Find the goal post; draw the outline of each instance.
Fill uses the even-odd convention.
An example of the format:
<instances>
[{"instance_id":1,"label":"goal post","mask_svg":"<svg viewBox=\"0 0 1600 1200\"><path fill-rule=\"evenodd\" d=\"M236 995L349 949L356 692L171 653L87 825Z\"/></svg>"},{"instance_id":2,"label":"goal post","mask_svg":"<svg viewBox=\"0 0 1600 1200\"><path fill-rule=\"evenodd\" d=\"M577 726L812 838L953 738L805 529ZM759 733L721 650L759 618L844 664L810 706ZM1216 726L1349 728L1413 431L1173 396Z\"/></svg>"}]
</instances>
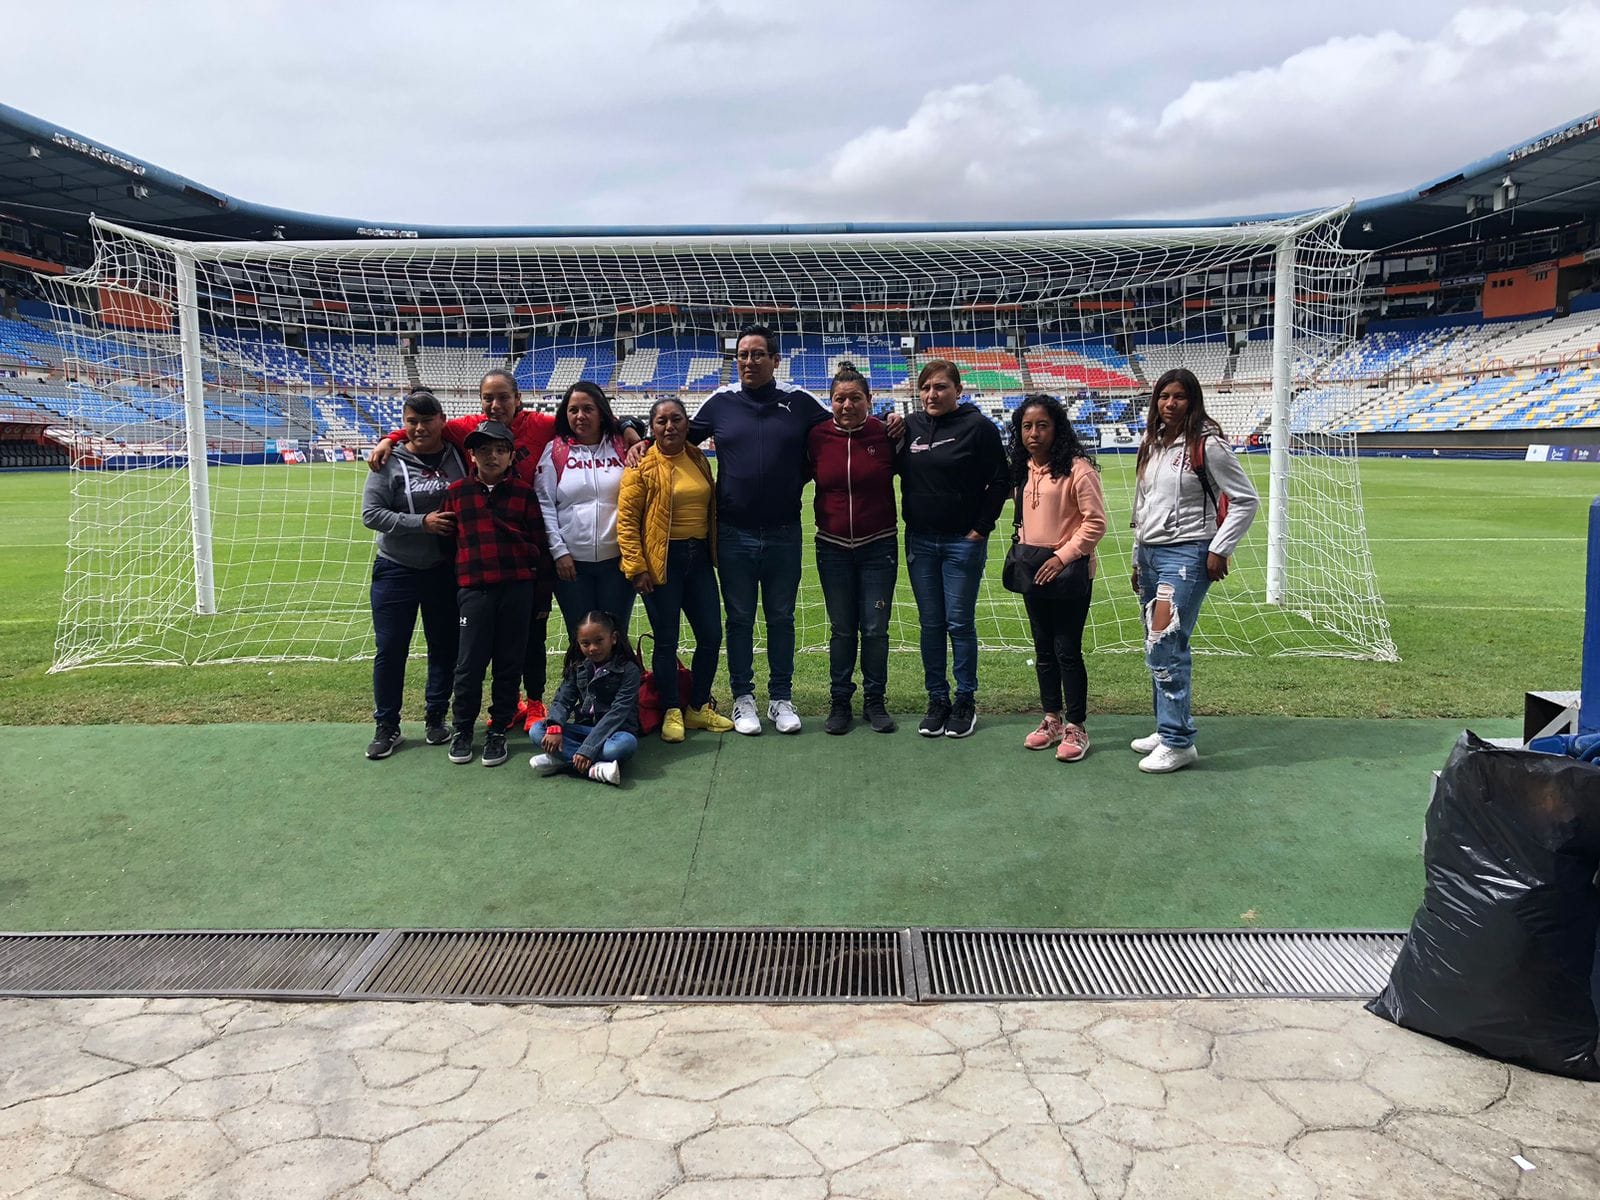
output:
<instances>
[{"instance_id":1,"label":"goal post","mask_svg":"<svg viewBox=\"0 0 1600 1200\"><path fill-rule=\"evenodd\" d=\"M368 657L371 537L359 520L366 447L397 424L405 389L428 384L452 415L477 411L476 382L491 367L513 371L527 404L547 408L578 378L600 383L621 413L641 413L663 393L693 401L732 379L731 337L751 321L779 329L779 381L820 395L840 361L862 369L881 408L910 409L916 368L930 356L955 360L968 398L1004 428L1026 392L1060 396L1098 459L1111 513L1085 647L1100 651L1136 651L1144 639L1137 605L1127 588L1134 454L1155 379L1170 366L1190 366L1257 484L1267 512L1240 547L1230 579L1213 589L1195 646L1214 653L1396 657L1367 545L1354 437L1327 432L1354 398L1322 369L1354 336L1362 256L1339 247L1342 209L1301 219L1221 226L924 232L793 232L306 243L188 242L95 222L96 259L85 271L52 280L74 462L68 569L54 668ZM1021 600L1001 590L995 561L979 592L980 641L987 647L1032 648ZM825 648L828 622L809 562L797 614L801 647ZM897 648L917 645L916 612L902 571L891 631ZM990 556L1002 555L1010 524L1003 517Z\"/></svg>"}]
</instances>

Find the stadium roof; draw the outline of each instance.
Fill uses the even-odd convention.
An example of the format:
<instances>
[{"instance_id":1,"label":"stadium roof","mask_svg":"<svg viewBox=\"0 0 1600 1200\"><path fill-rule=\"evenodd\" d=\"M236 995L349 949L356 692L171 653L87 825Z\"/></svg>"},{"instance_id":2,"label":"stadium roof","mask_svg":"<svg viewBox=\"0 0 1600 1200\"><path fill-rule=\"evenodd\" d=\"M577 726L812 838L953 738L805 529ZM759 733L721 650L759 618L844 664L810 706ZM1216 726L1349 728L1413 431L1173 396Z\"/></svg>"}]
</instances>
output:
<instances>
[{"instance_id":1,"label":"stadium roof","mask_svg":"<svg viewBox=\"0 0 1600 1200\"><path fill-rule=\"evenodd\" d=\"M1245 222L1298 215L1281 213L1187 220L1041 223L868 223L775 225L579 227L573 226L482 227L423 225L392 221L364 221L281 209L240 200L6 105L0 105L0 209L30 223L84 235L90 213L121 224L186 236L248 240L381 239L427 237L654 236L704 234L818 234L1036 230L1115 227L1170 228ZM1346 246L1362 249L1383 249L1444 241L1466 241L1565 225L1600 213L1600 111L1555 128L1418 187L1357 203L1343 235Z\"/></svg>"}]
</instances>

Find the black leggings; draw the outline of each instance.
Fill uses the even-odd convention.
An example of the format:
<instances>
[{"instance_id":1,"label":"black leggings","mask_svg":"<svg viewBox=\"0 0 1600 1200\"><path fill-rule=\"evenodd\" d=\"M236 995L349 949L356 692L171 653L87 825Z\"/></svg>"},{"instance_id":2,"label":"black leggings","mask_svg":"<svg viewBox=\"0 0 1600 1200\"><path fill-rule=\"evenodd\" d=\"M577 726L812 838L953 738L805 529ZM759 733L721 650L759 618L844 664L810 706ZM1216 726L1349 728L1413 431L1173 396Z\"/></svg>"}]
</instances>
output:
<instances>
[{"instance_id":1,"label":"black leggings","mask_svg":"<svg viewBox=\"0 0 1600 1200\"><path fill-rule=\"evenodd\" d=\"M1085 724L1087 705L1087 675L1082 650L1082 635L1090 603L1090 592L1076 599L1054 600L1038 597L1036 592L1030 591L1023 595L1033 637L1035 666L1040 692L1041 709L1046 712L1061 712L1065 721L1080 725Z\"/></svg>"},{"instance_id":2,"label":"black leggings","mask_svg":"<svg viewBox=\"0 0 1600 1200\"><path fill-rule=\"evenodd\" d=\"M524 662L522 668L523 690L529 700L542 700L547 682L547 645L549 613L537 614L530 610Z\"/></svg>"}]
</instances>

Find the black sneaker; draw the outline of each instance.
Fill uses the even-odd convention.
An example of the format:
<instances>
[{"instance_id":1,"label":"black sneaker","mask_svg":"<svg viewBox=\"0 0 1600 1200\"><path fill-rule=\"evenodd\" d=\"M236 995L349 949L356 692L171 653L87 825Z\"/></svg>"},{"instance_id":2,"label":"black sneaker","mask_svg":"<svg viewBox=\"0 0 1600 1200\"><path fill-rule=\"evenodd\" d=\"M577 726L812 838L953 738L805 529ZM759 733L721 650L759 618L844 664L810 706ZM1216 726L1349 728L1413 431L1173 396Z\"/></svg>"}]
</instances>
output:
<instances>
[{"instance_id":1,"label":"black sneaker","mask_svg":"<svg viewBox=\"0 0 1600 1200\"><path fill-rule=\"evenodd\" d=\"M853 723L853 709L850 699L846 697L831 699L829 712L824 724L824 729L827 734L840 735L848 733Z\"/></svg>"},{"instance_id":2,"label":"black sneaker","mask_svg":"<svg viewBox=\"0 0 1600 1200\"><path fill-rule=\"evenodd\" d=\"M457 730L454 734L448 755L450 763L463 764L470 763L474 756L473 734L471 730Z\"/></svg>"},{"instance_id":3,"label":"black sneaker","mask_svg":"<svg viewBox=\"0 0 1600 1200\"><path fill-rule=\"evenodd\" d=\"M894 733L897 729L897 724L892 716L888 713L882 697L869 697L864 701L863 715L875 733Z\"/></svg>"},{"instance_id":4,"label":"black sneaker","mask_svg":"<svg viewBox=\"0 0 1600 1200\"><path fill-rule=\"evenodd\" d=\"M958 694L951 709L943 731L944 736L952 738L964 738L970 736L975 730L977 714L974 697Z\"/></svg>"},{"instance_id":5,"label":"black sneaker","mask_svg":"<svg viewBox=\"0 0 1600 1200\"><path fill-rule=\"evenodd\" d=\"M926 714L919 725L918 732L924 737L939 737L945 733L947 721L951 714L951 705L946 699L930 697Z\"/></svg>"},{"instance_id":6,"label":"black sneaker","mask_svg":"<svg viewBox=\"0 0 1600 1200\"><path fill-rule=\"evenodd\" d=\"M509 757L506 732L492 729L486 733L485 742L482 754L482 764L487 767L493 767L503 764Z\"/></svg>"},{"instance_id":7,"label":"black sneaker","mask_svg":"<svg viewBox=\"0 0 1600 1200\"><path fill-rule=\"evenodd\" d=\"M453 732L442 717L429 716L425 720L425 743L434 746L447 744L452 740Z\"/></svg>"},{"instance_id":8,"label":"black sneaker","mask_svg":"<svg viewBox=\"0 0 1600 1200\"><path fill-rule=\"evenodd\" d=\"M367 747L365 753L366 757L373 760L387 758L402 744L403 740L400 728L395 725L378 724L374 737Z\"/></svg>"}]
</instances>

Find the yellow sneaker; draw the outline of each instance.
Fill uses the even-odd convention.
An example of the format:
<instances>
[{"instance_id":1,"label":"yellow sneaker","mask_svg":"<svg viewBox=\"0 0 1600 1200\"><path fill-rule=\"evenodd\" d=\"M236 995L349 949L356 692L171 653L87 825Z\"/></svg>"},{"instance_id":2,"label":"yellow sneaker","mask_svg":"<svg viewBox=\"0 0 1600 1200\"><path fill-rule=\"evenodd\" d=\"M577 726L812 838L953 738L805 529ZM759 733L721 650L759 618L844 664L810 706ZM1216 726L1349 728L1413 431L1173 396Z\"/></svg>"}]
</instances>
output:
<instances>
[{"instance_id":1,"label":"yellow sneaker","mask_svg":"<svg viewBox=\"0 0 1600 1200\"><path fill-rule=\"evenodd\" d=\"M690 707L683 711L683 727L690 729L697 729L721 734L735 729L733 721L717 712L713 701L709 701L699 708Z\"/></svg>"},{"instance_id":2,"label":"yellow sneaker","mask_svg":"<svg viewBox=\"0 0 1600 1200\"><path fill-rule=\"evenodd\" d=\"M661 740L670 743L679 743L683 741L685 736L685 719L683 711L677 708L670 708L664 712L660 733Z\"/></svg>"}]
</instances>

